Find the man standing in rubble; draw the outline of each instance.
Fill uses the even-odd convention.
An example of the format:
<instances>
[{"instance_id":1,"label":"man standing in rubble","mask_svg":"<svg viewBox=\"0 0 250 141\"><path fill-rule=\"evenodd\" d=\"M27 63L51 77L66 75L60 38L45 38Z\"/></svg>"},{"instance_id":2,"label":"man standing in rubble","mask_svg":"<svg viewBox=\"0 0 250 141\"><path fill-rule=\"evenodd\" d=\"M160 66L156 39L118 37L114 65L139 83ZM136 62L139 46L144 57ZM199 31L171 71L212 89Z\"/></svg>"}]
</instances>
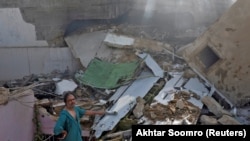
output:
<instances>
[{"instance_id":1,"label":"man standing in rubble","mask_svg":"<svg viewBox=\"0 0 250 141\"><path fill-rule=\"evenodd\" d=\"M105 111L96 111L86 110L81 108L77 106L75 106L76 102L76 97L71 92L67 92L64 96L65 108L61 111L58 119L54 128L54 134L62 141L82 141L82 131L80 123L80 118L84 115L101 115L105 114Z\"/></svg>"}]
</instances>

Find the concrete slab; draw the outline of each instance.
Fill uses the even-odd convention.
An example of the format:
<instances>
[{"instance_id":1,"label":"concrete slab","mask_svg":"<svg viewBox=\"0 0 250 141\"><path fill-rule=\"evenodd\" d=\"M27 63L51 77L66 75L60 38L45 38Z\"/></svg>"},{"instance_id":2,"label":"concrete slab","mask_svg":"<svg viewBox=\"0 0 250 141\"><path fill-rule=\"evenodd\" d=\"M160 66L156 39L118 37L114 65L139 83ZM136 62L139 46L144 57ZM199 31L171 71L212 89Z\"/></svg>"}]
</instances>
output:
<instances>
[{"instance_id":1,"label":"concrete slab","mask_svg":"<svg viewBox=\"0 0 250 141\"><path fill-rule=\"evenodd\" d=\"M105 39L106 33L105 31L99 31L95 32L82 34L74 34L65 38L66 43L67 43L71 50L75 58L79 58L81 62L81 64L85 67L87 67L89 63L94 57L103 58L107 58L111 56L112 50L110 48L103 44L103 40Z\"/></svg>"}]
</instances>

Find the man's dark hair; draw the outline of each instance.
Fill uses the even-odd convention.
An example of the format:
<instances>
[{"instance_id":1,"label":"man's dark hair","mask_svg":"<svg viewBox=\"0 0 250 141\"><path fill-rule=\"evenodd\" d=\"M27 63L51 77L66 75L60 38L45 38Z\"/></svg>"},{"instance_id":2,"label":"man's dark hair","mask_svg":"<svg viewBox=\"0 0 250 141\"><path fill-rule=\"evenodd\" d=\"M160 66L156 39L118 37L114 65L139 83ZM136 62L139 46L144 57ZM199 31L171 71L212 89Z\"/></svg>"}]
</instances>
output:
<instances>
[{"instance_id":1,"label":"man's dark hair","mask_svg":"<svg viewBox=\"0 0 250 141\"><path fill-rule=\"evenodd\" d=\"M75 98L75 94L74 96L73 92L67 92L65 93L63 99L65 104L67 101L67 99L69 95L73 95Z\"/></svg>"}]
</instances>

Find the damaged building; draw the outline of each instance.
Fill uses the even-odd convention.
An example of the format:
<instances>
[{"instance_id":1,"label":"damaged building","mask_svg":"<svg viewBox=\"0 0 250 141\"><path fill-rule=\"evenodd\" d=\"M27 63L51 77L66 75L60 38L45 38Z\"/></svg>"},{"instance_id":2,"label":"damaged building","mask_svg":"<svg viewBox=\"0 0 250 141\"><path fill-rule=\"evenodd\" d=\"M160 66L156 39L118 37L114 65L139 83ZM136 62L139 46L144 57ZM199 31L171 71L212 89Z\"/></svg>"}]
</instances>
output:
<instances>
[{"instance_id":1,"label":"damaged building","mask_svg":"<svg viewBox=\"0 0 250 141\"><path fill-rule=\"evenodd\" d=\"M226 13L201 36L194 42L187 47L184 51L183 56L190 66L198 72L214 85L225 97L231 101L233 105L237 107L242 106L248 104L250 100L249 97L247 84L250 79L248 77L248 63L247 54L249 50L248 47L248 42L247 38L249 34L247 28L248 20L249 22L248 16L231 16L234 15L243 15L245 7L249 4L245 4L245 1L240 1L233 5L227 13Z\"/></svg>"},{"instance_id":2,"label":"damaged building","mask_svg":"<svg viewBox=\"0 0 250 141\"><path fill-rule=\"evenodd\" d=\"M20 0L20 1L5 0L0 2L0 15L1 19L0 24L0 118L5 122L0 122L0 135L1 141L14 141L18 140L33 141L57 141L58 139L54 136L53 129L60 113L65 105L63 101L64 92L73 91L77 98L77 106L90 110L105 110L105 116L85 116L81 118L82 135L85 140L107 140L112 141L132 140L131 125L250 125L250 97L247 84L249 80L247 54L249 50L247 44L249 16L247 11L250 6L249 0L213 0L209 1L183 0L105 0L94 0L90 1L68 0L61 1L57 0L35 1ZM18 133L13 137L12 132Z\"/></svg>"}]
</instances>

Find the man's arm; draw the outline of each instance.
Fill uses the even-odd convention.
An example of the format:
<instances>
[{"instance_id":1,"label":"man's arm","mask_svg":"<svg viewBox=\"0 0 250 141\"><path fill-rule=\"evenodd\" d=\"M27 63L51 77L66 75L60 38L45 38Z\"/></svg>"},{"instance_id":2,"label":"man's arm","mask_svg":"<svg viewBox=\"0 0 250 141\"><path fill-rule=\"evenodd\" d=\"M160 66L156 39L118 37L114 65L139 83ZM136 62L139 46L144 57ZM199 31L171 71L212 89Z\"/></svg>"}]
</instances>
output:
<instances>
[{"instance_id":1,"label":"man's arm","mask_svg":"<svg viewBox=\"0 0 250 141\"><path fill-rule=\"evenodd\" d=\"M56 122L54 129L54 133L56 137L57 135L58 139L64 139L66 137L67 133L67 131L65 131L64 126L66 120L66 116L62 114L61 114Z\"/></svg>"},{"instance_id":2,"label":"man's arm","mask_svg":"<svg viewBox=\"0 0 250 141\"><path fill-rule=\"evenodd\" d=\"M88 115L104 115L105 113L105 111L103 110L96 111L90 110L86 110L85 114Z\"/></svg>"}]
</instances>

